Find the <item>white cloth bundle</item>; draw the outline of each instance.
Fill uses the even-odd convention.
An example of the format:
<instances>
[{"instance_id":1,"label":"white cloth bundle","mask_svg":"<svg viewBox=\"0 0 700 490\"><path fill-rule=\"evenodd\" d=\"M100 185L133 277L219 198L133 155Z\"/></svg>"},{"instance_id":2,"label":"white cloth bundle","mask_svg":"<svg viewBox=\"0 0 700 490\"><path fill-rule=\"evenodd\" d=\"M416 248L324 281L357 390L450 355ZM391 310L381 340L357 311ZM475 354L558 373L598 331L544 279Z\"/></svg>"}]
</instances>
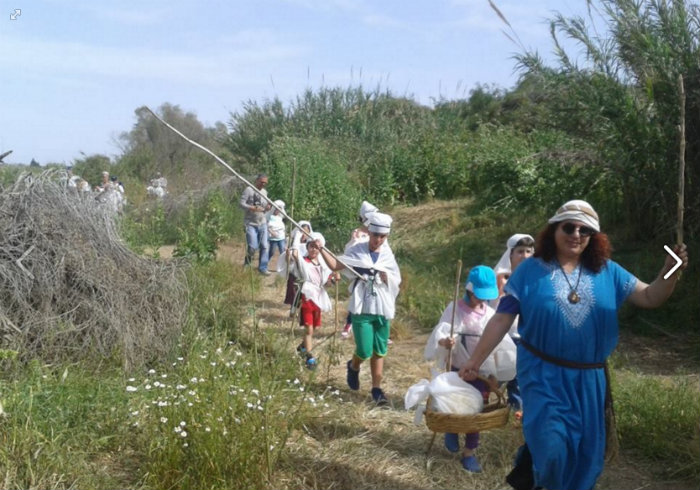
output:
<instances>
[{"instance_id":1,"label":"white cloth bundle","mask_svg":"<svg viewBox=\"0 0 700 490\"><path fill-rule=\"evenodd\" d=\"M404 403L407 410L432 396L431 409L439 412L460 415L472 415L483 411L483 398L479 390L459 377L458 373L453 371L437 375L430 383L425 378L413 385L406 391ZM425 405L417 407L414 423L420 426L425 409Z\"/></svg>"}]
</instances>

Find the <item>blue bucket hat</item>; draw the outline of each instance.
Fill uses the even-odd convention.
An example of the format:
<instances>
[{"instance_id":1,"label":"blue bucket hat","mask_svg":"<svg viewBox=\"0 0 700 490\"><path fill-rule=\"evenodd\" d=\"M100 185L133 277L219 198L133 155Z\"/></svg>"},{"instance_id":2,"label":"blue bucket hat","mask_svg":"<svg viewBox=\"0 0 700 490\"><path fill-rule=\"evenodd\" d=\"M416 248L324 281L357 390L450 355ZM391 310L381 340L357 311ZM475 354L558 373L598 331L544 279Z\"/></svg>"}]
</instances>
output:
<instances>
[{"instance_id":1,"label":"blue bucket hat","mask_svg":"<svg viewBox=\"0 0 700 490\"><path fill-rule=\"evenodd\" d=\"M474 294L479 300L490 300L497 299L499 295L497 284L496 275L493 269L484 265L480 265L471 269L466 282L466 289Z\"/></svg>"}]
</instances>

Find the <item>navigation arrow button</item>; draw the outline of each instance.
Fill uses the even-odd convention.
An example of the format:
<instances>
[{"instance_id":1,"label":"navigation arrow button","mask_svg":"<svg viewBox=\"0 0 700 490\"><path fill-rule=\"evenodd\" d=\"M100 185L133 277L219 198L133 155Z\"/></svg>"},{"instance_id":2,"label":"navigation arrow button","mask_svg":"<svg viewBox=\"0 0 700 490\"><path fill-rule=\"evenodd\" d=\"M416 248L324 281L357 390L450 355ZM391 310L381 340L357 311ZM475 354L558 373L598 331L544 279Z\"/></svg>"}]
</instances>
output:
<instances>
[{"instance_id":1,"label":"navigation arrow button","mask_svg":"<svg viewBox=\"0 0 700 490\"><path fill-rule=\"evenodd\" d=\"M664 244L664 248L669 255L676 261L676 264L663 276L664 280L668 279L682 264L683 262L673 251L671 248Z\"/></svg>"}]
</instances>

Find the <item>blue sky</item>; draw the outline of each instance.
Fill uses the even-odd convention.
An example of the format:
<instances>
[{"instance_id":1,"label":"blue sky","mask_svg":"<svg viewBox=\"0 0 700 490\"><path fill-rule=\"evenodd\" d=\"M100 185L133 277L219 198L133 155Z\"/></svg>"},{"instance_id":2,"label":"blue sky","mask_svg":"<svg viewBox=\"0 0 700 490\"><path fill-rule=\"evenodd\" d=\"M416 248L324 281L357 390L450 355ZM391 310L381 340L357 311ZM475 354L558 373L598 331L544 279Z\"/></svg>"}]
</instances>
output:
<instances>
[{"instance_id":1,"label":"blue sky","mask_svg":"<svg viewBox=\"0 0 700 490\"><path fill-rule=\"evenodd\" d=\"M278 97L286 103L307 88L361 85L369 90L379 86L427 105L440 96L450 99L465 97L478 82L509 88L517 81L512 56L519 49L501 32L505 27L485 0L240 0L218 1L163 0L119 1L77 0L0 0L0 152L15 150L5 161L11 163L28 163L33 157L42 164L53 162L69 163L85 154L102 153L113 157L121 152L115 138L135 124L134 110L143 104L155 108L168 101L196 114L203 123L228 122L231 112L239 111L245 101ZM552 45L546 20L556 10L567 16L585 13L585 0L494 0L527 48L537 49L545 59L551 58ZM22 13L15 21L9 18L16 8Z\"/></svg>"}]
</instances>

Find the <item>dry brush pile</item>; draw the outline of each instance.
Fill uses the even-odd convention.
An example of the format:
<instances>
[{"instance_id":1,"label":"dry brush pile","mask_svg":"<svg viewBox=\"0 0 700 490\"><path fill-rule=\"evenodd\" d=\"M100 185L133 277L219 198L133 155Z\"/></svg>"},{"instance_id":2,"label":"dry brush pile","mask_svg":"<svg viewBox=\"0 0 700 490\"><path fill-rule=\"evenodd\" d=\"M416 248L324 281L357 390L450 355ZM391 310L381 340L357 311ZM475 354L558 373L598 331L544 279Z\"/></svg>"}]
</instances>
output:
<instances>
[{"instance_id":1,"label":"dry brush pile","mask_svg":"<svg viewBox=\"0 0 700 490\"><path fill-rule=\"evenodd\" d=\"M116 215L91 196L81 197L62 184L61 172L49 170L39 175L22 174L10 188L0 189L0 348L17 351L22 358L38 357L45 360L72 359L100 356L119 356L128 369L166 352L179 336L186 309L187 297L183 273L177 262L164 262L142 257L129 250L118 234Z\"/></svg>"}]
</instances>

